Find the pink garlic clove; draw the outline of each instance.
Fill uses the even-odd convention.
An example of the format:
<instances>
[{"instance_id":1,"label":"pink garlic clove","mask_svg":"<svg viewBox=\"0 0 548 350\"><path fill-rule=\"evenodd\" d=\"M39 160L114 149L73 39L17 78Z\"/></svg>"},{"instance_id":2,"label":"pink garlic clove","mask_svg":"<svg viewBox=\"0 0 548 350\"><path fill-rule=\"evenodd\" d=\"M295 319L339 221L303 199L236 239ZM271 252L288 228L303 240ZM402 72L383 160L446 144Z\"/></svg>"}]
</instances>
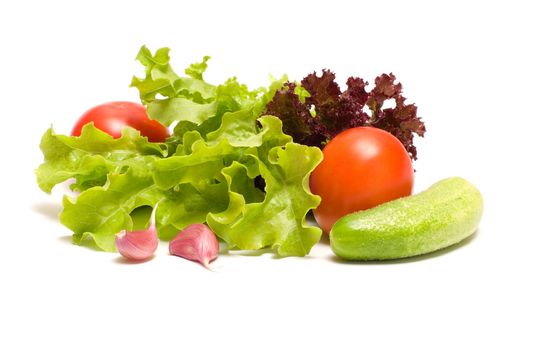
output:
<instances>
[{"instance_id":1,"label":"pink garlic clove","mask_svg":"<svg viewBox=\"0 0 548 350\"><path fill-rule=\"evenodd\" d=\"M156 230L154 217L155 215L155 208L151 215L150 224L148 229L128 232L126 231L122 231L115 236L115 244L119 253L127 259L136 261L148 259L154 255L158 245L158 235Z\"/></svg>"},{"instance_id":2,"label":"pink garlic clove","mask_svg":"<svg viewBox=\"0 0 548 350\"><path fill-rule=\"evenodd\" d=\"M169 250L170 254L182 257L186 259L199 262L207 268L209 268L209 263L218 257L219 247L218 241L215 235L207 225L201 224L191 224L181 231L169 244Z\"/></svg>"}]
</instances>

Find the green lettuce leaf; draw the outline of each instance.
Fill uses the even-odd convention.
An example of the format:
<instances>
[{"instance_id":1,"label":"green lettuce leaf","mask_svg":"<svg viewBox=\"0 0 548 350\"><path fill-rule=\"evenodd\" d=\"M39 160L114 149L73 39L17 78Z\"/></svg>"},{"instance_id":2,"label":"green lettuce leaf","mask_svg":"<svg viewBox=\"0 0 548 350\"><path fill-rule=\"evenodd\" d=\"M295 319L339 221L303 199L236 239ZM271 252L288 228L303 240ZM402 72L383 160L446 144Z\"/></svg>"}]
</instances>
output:
<instances>
[{"instance_id":1,"label":"green lettuce leaf","mask_svg":"<svg viewBox=\"0 0 548 350\"><path fill-rule=\"evenodd\" d=\"M220 128L209 134L207 142L192 132L187 133L196 137L190 154L178 155L156 161L154 179L160 188L167 189L178 187L178 191L187 192L188 185L210 177L221 185L225 185L224 196L217 194L217 198L208 200L217 203L224 203L216 208L195 211L193 216L180 214L187 211L191 206L182 203L185 197L181 194L178 202L172 201L170 206L179 208L177 224L172 222L172 228L160 235L168 238L192 221L206 217L209 225L230 247L249 250L271 247L282 256L291 255L304 256L321 237L320 228L307 226L305 222L305 214L319 204L319 197L311 194L308 185L309 174L322 159L321 151L317 148L293 144L289 136L283 134L280 120L272 116L265 116L259 119L260 128L249 110L225 114ZM260 175L266 183L266 195L255 187L253 179ZM202 208L201 202L197 207Z\"/></svg>"},{"instance_id":2,"label":"green lettuce leaf","mask_svg":"<svg viewBox=\"0 0 548 350\"><path fill-rule=\"evenodd\" d=\"M194 79L203 80L203 74L207 68L207 61L211 58L208 56L204 56L202 62L196 63L191 64L185 71L186 74Z\"/></svg>"},{"instance_id":3,"label":"green lettuce leaf","mask_svg":"<svg viewBox=\"0 0 548 350\"><path fill-rule=\"evenodd\" d=\"M261 114L278 89L282 87L287 80L286 75L279 80L272 79L270 87L251 90L244 84L240 84L235 77L229 79L223 84L216 86L209 84L203 80L203 74L207 68L208 55L200 62L192 64L185 71L186 76L178 76L170 65L169 48L159 49L154 55L143 45L136 58L145 67L145 78L139 78L134 76L130 86L135 87L139 90L142 102L146 105L149 116L168 126L177 121L188 121L199 125L209 119L217 116L218 122L224 113L248 109L252 110L256 118ZM219 124L213 123L209 131L214 130Z\"/></svg>"},{"instance_id":4,"label":"green lettuce leaf","mask_svg":"<svg viewBox=\"0 0 548 350\"><path fill-rule=\"evenodd\" d=\"M74 232L72 241L79 244L87 238L91 238L100 249L107 251L115 251L114 238L115 234L123 230L132 230L134 222L131 214L135 209L145 206L152 207L165 196L154 183L151 176L152 162L151 158L140 157L142 158L133 158L126 173L110 173L105 185L91 188L83 192L76 198L65 196L63 200L63 210L60 216L61 222Z\"/></svg>"},{"instance_id":5,"label":"green lettuce leaf","mask_svg":"<svg viewBox=\"0 0 548 350\"><path fill-rule=\"evenodd\" d=\"M227 210L221 213L210 213L207 219L208 225L224 240L231 246L253 251L265 247L273 247L281 257L290 255L301 256L308 254L312 246L320 240L322 232L318 227L313 227L306 224L305 216L307 212L319 205L320 198L311 193L308 184L310 172L322 160L322 153L318 148L310 147L288 142L284 147L279 146L271 149L268 159L265 163L257 159L261 176L266 180L266 196L262 202L256 203L247 203L239 188L240 179L245 178L246 169L242 165L235 163L230 167L224 169L223 174L229 186L231 197L231 201Z\"/></svg>"},{"instance_id":6,"label":"green lettuce leaf","mask_svg":"<svg viewBox=\"0 0 548 350\"><path fill-rule=\"evenodd\" d=\"M71 178L77 179L73 187L81 193L75 197L64 196L61 222L74 232L73 241L78 244L90 239L102 250L114 251L114 235L122 230L131 230L144 225L152 207L157 206L155 219L160 239L169 240L189 224L206 222L231 249L256 249L270 248L281 256L304 256L321 237L321 229L306 225L305 214L319 204L320 198L311 193L308 185L309 175L322 158L320 149L293 143L291 136L284 134L281 120L274 116L261 116L266 106L288 78L271 79L270 86L252 90L232 77L216 87L203 79L209 57L184 69L185 76L179 76L170 65L169 49L163 48L153 53L143 45L136 58L144 67L145 78L133 77L131 85L137 88L150 116L166 125L175 124L172 136L164 143L151 143L134 130L128 127L119 139L114 139L90 125L84 127L81 137L57 136L51 128L44 135L41 145L45 161L37 170L37 180L41 189L48 192L57 184Z\"/></svg>"},{"instance_id":7,"label":"green lettuce leaf","mask_svg":"<svg viewBox=\"0 0 548 350\"><path fill-rule=\"evenodd\" d=\"M176 189L172 189L165 192L165 195L159 203L157 210L157 228L160 239L166 240L170 240L176 236L181 230L190 224L195 223L204 223L209 212L214 211L224 211L228 203L228 198L226 182L219 182L204 180L196 183L187 183L179 185Z\"/></svg>"},{"instance_id":8,"label":"green lettuce leaf","mask_svg":"<svg viewBox=\"0 0 548 350\"><path fill-rule=\"evenodd\" d=\"M217 111L217 102L206 103L204 104L197 103L189 99L181 97L175 97L170 99L166 99L154 100L147 104L147 113L153 118L165 125L170 125L176 121L186 121L199 124L216 115Z\"/></svg>"},{"instance_id":9,"label":"green lettuce leaf","mask_svg":"<svg viewBox=\"0 0 548 350\"><path fill-rule=\"evenodd\" d=\"M118 172L128 165L126 160L143 156L162 157L167 156L167 149L165 145L160 143L151 143L137 131L131 128L124 129L120 138L116 139L96 128L92 124L84 125L80 138L55 134L52 128L48 129L43 136L40 147L44 155L44 162L36 171L38 186L49 194L55 185L72 178L77 179L72 188L81 191L94 186L101 186L106 182L107 174Z\"/></svg>"},{"instance_id":10,"label":"green lettuce leaf","mask_svg":"<svg viewBox=\"0 0 548 350\"><path fill-rule=\"evenodd\" d=\"M145 78L139 78L134 76L130 86L138 88L142 101L147 103L155 100L158 94L170 98L178 96L183 97L199 102L211 100L215 94L215 86L207 83L203 81L202 75L207 67L207 60L210 58L206 56L201 63L192 64L186 71L189 77L181 77L176 74L169 63L170 59L169 52L169 48L161 48L153 55L147 47L143 46L140 50L136 58L145 68Z\"/></svg>"}]
</instances>

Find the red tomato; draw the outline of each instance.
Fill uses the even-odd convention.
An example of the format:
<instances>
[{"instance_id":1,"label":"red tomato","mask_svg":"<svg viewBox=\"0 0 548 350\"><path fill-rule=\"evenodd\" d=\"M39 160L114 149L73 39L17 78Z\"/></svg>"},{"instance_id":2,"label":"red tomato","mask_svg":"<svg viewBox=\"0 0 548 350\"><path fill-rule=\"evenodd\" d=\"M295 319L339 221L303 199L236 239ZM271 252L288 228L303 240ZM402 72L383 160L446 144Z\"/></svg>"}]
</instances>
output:
<instances>
[{"instance_id":1,"label":"red tomato","mask_svg":"<svg viewBox=\"0 0 548 350\"><path fill-rule=\"evenodd\" d=\"M93 107L82 115L78 120L71 133L72 136L79 136L84 125L93 122L95 127L109 134L115 138L120 138L122 129L128 126L140 131L141 135L148 137L149 141L154 142L164 142L166 138L170 135L169 129L158 122L149 118L143 105L132 102L119 101L121 102L112 102L106 103Z\"/></svg>"},{"instance_id":2,"label":"red tomato","mask_svg":"<svg viewBox=\"0 0 548 350\"><path fill-rule=\"evenodd\" d=\"M414 173L411 160L406 150L399 140L391 134L381 129L370 127L356 127L345 131L339 134L328 143L323 150L324 159L311 174L310 181L311 191L322 198L320 205L314 211L314 215L319 225L325 232L329 232L336 221L343 216L356 211L368 209L388 201L410 195L413 187Z\"/></svg>"}]
</instances>

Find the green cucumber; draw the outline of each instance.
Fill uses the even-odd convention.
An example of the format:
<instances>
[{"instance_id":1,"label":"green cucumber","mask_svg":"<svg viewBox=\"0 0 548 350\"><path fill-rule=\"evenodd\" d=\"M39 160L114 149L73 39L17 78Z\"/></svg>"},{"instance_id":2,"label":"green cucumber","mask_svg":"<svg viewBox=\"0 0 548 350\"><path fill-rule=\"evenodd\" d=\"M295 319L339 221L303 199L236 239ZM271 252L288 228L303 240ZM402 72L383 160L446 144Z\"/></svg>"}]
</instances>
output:
<instances>
[{"instance_id":1,"label":"green cucumber","mask_svg":"<svg viewBox=\"0 0 548 350\"><path fill-rule=\"evenodd\" d=\"M465 179L457 177L452 177L437 182L428 189L418 194L388 202L368 210L361 211L344 216L336 222L330 233L330 241L331 247L335 254L343 259L354 260L379 260L403 258L429 253L450 246L459 242L471 235L476 231L483 212L483 197L477 188Z\"/></svg>"}]
</instances>

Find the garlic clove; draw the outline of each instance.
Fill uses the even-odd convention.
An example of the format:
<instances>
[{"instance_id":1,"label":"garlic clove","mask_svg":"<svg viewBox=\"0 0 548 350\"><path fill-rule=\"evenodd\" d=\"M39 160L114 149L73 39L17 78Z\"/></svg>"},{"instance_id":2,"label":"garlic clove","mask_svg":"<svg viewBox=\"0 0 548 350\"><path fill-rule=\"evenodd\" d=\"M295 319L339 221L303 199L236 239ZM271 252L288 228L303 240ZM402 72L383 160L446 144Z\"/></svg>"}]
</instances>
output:
<instances>
[{"instance_id":1,"label":"garlic clove","mask_svg":"<svg viewBox=\"0 0 548 350\"><path fill-rule=\"evenodd\" d=\"M155 209L152 211L149 228L145 230L129 231L122 231L115 236L115 244L119 253L129 260L138 261L147 259L153 256L158 246L158 236L155 224Z\"/></svg>"},{"instance_id":2,"label":"garlic clove","mask_svg":"<svg viewBox=\"0 0 548 350\"><path fill-rule=\"evenodd\" d=\"M115 243L119 253L126 258L130 260L135 260L135 261L148 259L154 255L158 245L158 238L155 228L154 230L146 229L148 230L133 231L129 232L125 231L118 233L115 237Z\"/></svg>"},{"instance_id":3,"label":"garlic clove","mask_svg":"<svg viewBox=\"0 0 548 350\"><path fill-rule=\"evenodd\" d=\"M219 249L219 244L215 235L207 225L201 224L191 224L181 231L169 244L169 251L171 255L182 257L186 259L199 262L207 268L209 268L209 263L218 257Z\"/></svg>"}]
</instances>

